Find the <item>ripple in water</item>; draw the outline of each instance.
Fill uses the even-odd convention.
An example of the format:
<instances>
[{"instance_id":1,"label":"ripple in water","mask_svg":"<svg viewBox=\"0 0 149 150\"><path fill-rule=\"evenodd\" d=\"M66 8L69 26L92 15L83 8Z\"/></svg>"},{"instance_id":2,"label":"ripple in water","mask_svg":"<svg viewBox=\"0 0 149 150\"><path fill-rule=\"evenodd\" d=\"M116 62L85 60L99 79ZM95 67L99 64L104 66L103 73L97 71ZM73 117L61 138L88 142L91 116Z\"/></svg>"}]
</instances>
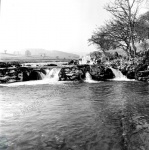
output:
<instances>
[{"instance_id":1,"label":"ripple in water","mask_svg":"<svg viewBox=\"0 0 149 150\"><path fill-rule=\"evenodd\" d=\"M1 90L0 110L2 115L0 124L1 132L0 146L4 149L14 149L29 150L27 149L45 150L49 149L54 150L60 149L87 150L110 150L121 150L128 149L132 150L143 149L149 149L149 85L145 83L135 82L100 82L100 84L77 83L75 84L68 83L64 84L56 84L29 86L20 86L11 88L9 87L2 87Z\"/></svg>"}]
</instances>

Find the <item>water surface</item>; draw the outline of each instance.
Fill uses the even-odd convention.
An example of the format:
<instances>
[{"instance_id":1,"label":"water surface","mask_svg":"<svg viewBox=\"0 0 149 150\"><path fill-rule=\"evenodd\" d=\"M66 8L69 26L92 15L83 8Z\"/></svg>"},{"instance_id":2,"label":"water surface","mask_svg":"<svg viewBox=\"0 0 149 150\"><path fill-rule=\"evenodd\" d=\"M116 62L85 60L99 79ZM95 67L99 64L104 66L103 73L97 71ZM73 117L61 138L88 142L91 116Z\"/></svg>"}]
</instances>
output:
<instances>
[{"instance_id":1,"label":"water surface","mask_svg":"<svg viewBox=\"0 0 149 150\"><path fill-rule=\"evenodd\" d=\"M49 150L62 149L62 150L70 148L74 150L122 150L126 149L135 150L144 149L149 150L149 84L138 82L128 82L106 81L108 82L90 83L78 83L66 82L59 84L53 84L25 85L10 87L0 87L1 96L0 103L1 118L0 125L0 130L1 134L0 139L0 143L1 149L28 150Z\"/></svg>"}]
</instances>

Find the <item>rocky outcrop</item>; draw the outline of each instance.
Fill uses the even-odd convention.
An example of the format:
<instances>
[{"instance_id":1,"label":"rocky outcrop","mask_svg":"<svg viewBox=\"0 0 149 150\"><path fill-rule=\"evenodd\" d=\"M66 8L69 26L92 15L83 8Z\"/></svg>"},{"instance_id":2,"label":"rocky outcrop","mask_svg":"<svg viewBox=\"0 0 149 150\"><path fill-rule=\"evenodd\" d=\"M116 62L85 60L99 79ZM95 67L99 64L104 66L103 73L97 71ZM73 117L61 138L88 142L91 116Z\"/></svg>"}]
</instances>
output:
<instances>
[{"instance_id":1,"label":"rocky outcrop","mask_svg":"<svg viewBox=\"0 0 149 150\"><path fill-rule=\"evenodd\" d=\"M105 80L114 78L114 75L111 69L105 66L101 65L93 65L91 66L90 67L90 73L92 77L92 79L99 81L104 81Z\"/></svg>"},{"instance_id":2,"label":"rocky outcrop","mask_svg":"<svg viewBox=\"0 0 149 150\"><path fill-rule=\"evenodd\" d=\"M113 79L115 76L110 68L113 67L111 68L117 69L121 71L123 75L130 79L135 79L141 81L149 82L149 57L145 56L144 58L139 58L131 60L119 59L115 59L111 61L105 62L104 63L100 62L99 64L93 65L79 65L76 63L72 62L68 63L74 65L65 65L61 66L53 65L53 64L49 66L48 65L40 66L34 66L34 67L30 65L28 66L22 67L22 64L16 63L0 63L0 83L6 83L17 82L33 80L42 80L45 75L46 77L47 73L49 73L52 68L60 68L59 75L58 73L59 81L80 81L85 80L86 76L86 73L89 72L93 80L100 81L105 81L111 79Z\"/></svg>"},{"instance_id":3,"label":"rocky outcrop","mask_svg":"<svg viewBox=\"0 0 149 150\"><path fill-rule=\"evenodd\" d=\"M60 81L68 81L83 80L85 78L85 74L87 70L84 66L80 67L81 66L74 66L70 67L65 67L61 68L61 70L59 74Z\"/></svg>"}]
</instances>

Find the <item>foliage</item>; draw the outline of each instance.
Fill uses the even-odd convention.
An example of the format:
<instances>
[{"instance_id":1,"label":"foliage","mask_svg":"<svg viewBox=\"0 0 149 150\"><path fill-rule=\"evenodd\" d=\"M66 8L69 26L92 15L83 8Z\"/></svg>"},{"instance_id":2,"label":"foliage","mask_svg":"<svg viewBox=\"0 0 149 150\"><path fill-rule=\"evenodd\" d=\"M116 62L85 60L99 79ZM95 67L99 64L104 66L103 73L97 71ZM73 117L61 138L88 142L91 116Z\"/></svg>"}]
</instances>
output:
<instances>
[{"instance_id":1,"label":"foliage","mask_svg":"<svg viewBox=\"0 0 149 150\"><path fill-rule=\"evenodd\" d=\"M112 49L110 48L114 47L114 39L111 38L111 36L109 36L109 32L107 28L106 29L106 25L105 27L98 28L94 33L91 38L90 40L89 38L89 42L92 44L96 44L98 47L98 49L100 49L104 52L107 50Z\"/></svg>"},{"instance_id":2,"label":"foliage","mask_svg":"<svg viewBox=\"0 0 149 150\"><path fill-rule=\"evenodd\" d=\"M91 59L93 59L97 60L101 58L102 57L102 53L98 51L95 51L91 53L90 54Z\"/></svg>"},{"instance_id":3,"label":"foliage","mask_svg":"<svg viewBox=\"0 0 149 150\"><path fill-rule=\"evenodd\" d=\"M138 37L139 42L140 41L144 41L145 39L149 39L149 11L139 17L137 20L135 28L135 31Z\"/></svg>"},{"instance_id":4,"label":"foliage","mask_svg":"<svg viewBox=\"0 0 149 150\"><path fill-rule=\"evenodd\" d=\"M145 39L141 44L141 49L142 47L143 51L147 51L149 48L149 44Z\"/></svg>"},{"instance_id":5,"label":"foliage","mask_svg":"<svg viewBox=\"0 0 149 150\"><path fill-rule=\"evenodd\" d=\"M131 57L131 56L135 57L136 53L136 49L135 42L137 39L135 27L137 22L137 16L140 5L143 0L115 0L115 1L108 4L105 8L106 10L110 12L113 16L112 20L105 24L105 26L98 28L96 32L94 32L90 40L88 41L92 44L96 44L103 52L112 48L122 48L127 54L127 55Z\"/></svg>"}]
</instances>

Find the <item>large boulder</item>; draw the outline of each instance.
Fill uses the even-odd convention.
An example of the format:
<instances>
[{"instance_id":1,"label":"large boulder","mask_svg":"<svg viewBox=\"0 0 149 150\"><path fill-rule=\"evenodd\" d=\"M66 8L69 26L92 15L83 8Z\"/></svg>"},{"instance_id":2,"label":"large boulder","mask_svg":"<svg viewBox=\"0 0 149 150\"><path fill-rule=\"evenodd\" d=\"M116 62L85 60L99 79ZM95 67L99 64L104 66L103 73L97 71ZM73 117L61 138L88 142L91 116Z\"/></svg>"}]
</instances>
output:
<instances>
[{"instance_id":1,"label":"large boulder","mask_svg":"<svg viewBox=\"0 0 149 150\"><path fill-rule=\"evenodd\" d=\"M29 77L29 72L25 71L23 71L23 81L29 81L30 80Z\"/></svg>"},{"instance_id":2,"label":"large boulder","mask_svg":"<svg viewBox=\"0 0 149 150\"><path fill-rule=\"evenodd\" d=\"M129 70L126 74L126 77L129 79L135 79L136 78L135 73L133 70Z\"/></svg>"},{"instance_id":3,"label":"large boulder","mask_svg":"<svg viewBox=\"0 0 149 150\"><path fill-rule=\"evenodd\" d=\"M47 71L45 69L41 68L40 71L41 72L45 75L47 74Z\"/></svg>"},{"instance_id":4,"label":"large boulder","mask_svg":"<svg viewBox=\"0 0 149 150\"><path fill-rule=\"evenodd\" d=\"M93 80L102 81L100 80L105 80L104 76L105 70L105 68L103 66L93 65L94 66L90 66L90 75L91 75Z\"/></svg>"},{"instance_id":5,"label":"large boulder","mask_svg":"<svg viewBox=\"0 0 149 150\"><path fill-rule=\"evenodd\" d=\"M60 81L71 81L78 80L76 81L81 80L86 77L84 75L84 74L82 70L76 66L72 66L74 67L66 67L62 68L59 74Z\"/></svg>"},{"instance_id":6,"label":"large boulder","mask_svg":"<svg viewBox=\"0 0 149 150\"><path fill-rule=\"evenodd\" d=\"M106 80L111 79L113 79L115 76L110 68L105 68L104 77Z\"/></svg>"}]
</instances>

